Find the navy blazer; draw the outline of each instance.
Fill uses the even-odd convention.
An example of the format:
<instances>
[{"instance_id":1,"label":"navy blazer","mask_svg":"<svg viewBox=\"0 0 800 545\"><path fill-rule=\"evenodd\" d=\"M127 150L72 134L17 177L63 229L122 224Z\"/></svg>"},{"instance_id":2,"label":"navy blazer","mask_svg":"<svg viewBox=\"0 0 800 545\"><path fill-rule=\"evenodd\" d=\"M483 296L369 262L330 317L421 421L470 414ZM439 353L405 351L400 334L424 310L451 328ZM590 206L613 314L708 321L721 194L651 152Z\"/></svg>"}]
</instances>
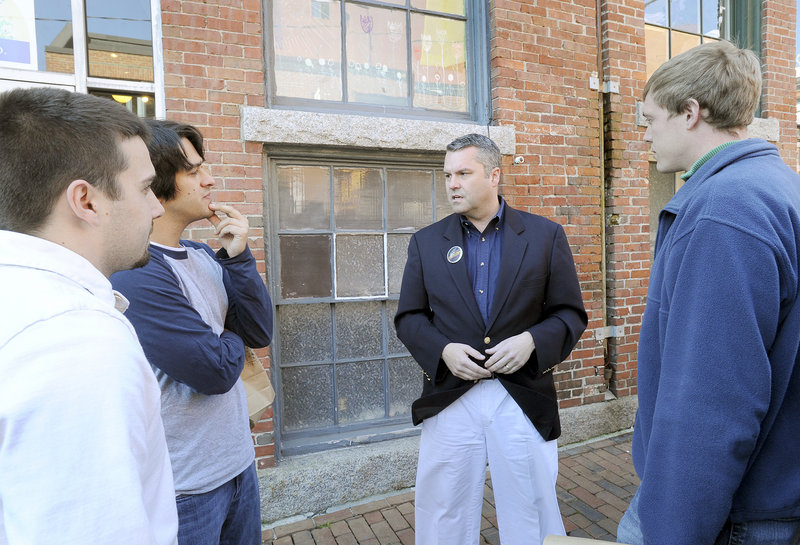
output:
<instances>
[{"instance_id":1,"label":"navy blazer","mask_svg":"<svg viewBox=\"0 0 800 545\"><path fill-rule=\"evenodd\" d=\"M450 264L446 256L453 246L465 247L460 215L454 214L415 233L410 240L395 322L397 334L424 371L423 394L411 405L414 425L439 412L466 392L476 382L463 380L453 375L441 358L444 347L451 342L466 344L485 354L485 350L512 336L529 331L533 337L535 348L528 362L515 373L496 375L546 441L560 436L557 399L551 370L569 355L587 326L587 319L571 252L563 227L553 221L506 206L500 269L488 321L484 322L473 294L465 259Z\"/></svg>"}]
</instances>

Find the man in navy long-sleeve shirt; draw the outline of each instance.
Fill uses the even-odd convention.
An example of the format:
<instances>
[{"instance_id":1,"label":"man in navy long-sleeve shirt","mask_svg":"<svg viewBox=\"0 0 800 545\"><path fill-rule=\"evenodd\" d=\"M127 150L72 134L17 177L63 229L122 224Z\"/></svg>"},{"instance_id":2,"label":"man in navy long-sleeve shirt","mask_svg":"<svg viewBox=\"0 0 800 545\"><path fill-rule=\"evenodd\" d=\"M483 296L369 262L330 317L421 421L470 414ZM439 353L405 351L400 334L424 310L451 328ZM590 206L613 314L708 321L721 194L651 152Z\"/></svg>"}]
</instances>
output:
<instances>
[{"instance_id":1,"label":"man in navy long-sleeve shirt","mask_svg":"<svg viewBox=\"0 0 800 545\"><path fill-rule=\"evenodd\" d=\"M240 376L245 356L245 346L262 347L270 343L273 323L271 301L247 244L249 226L246 218L231 206L212 202L211 193L215 182L204 166L203 138L196 128L167 121L149 122L153 135L149 150L157 174L152 186L166 213L155 223L150 240L151 261L146 267L112 276L112 284L131 301L126 315L134 326L162 389L162 415L174 474L179 520L179 544L214 545L221 543L260 544L261 534L259 495L246 398ZM215 226L222 248L216 254L206 245L179 239L183 231L191 223L206 218Z\"/></svg>"}]
</instances>

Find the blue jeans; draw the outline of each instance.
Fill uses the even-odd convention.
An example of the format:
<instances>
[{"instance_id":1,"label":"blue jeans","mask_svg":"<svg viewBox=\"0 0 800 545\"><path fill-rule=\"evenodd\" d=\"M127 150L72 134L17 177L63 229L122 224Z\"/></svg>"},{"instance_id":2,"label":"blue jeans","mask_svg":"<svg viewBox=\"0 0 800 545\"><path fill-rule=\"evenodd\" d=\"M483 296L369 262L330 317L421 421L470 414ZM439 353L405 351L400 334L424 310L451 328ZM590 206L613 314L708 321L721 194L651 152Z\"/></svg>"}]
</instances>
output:
<instances>
[{"instance_id":1,"label":"blue jeans","mask_svg":"<svg viewBox=\"0 0 800 545\"><path fill-rule=\"evenodd\" d=\"M752 521L726 524L716 541L713 545L789 545L794 534L800 524L800 518ZM617 542L631 545L645 545L638 513L638 490L619 524L617 532Z\"/></svg>"},{"instance_id":2,"label":"blue jeans","mask_svg":"<svg viewBox=\"0 0 800 545\"><path fill-rule=\"evenodd\" d=\"M179 545L261 545L261 515L258 482L255 465L252 465L238 476L217 488L205 493L178 496L176 500L179 520L178 541Z\"/></svg>"}]
</instances>

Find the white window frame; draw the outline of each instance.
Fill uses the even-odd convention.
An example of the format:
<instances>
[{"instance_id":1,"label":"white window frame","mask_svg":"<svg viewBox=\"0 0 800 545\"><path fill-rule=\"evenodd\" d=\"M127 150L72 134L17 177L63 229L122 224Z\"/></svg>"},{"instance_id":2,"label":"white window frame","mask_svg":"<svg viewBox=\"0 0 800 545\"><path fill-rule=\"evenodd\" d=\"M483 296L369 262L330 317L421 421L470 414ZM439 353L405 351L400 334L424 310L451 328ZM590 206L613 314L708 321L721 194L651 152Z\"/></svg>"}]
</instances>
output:
<instances>
[{"instance_id":1,"label":"white window frame","mask_svg":"<svg viewBox=\"0 0 800 545\"><path fill-rule=\"evenodd\" d=\"M161 0L150 0L152 32L153 68L154 82L144 82L94 77L88 76L88 47L86 29L86 13L84 0L71 0L71 9L73 30L74 74L6 68L0 68L0 89L10 86L9 83L19 82L22 86L45 85L64 87L77 92L87 93L89 89L124 91L139 93L152 93L155 97L157 119L164 119L166 115L164 80L164 67L161 26Z\"/></svg>"}]
</instances>

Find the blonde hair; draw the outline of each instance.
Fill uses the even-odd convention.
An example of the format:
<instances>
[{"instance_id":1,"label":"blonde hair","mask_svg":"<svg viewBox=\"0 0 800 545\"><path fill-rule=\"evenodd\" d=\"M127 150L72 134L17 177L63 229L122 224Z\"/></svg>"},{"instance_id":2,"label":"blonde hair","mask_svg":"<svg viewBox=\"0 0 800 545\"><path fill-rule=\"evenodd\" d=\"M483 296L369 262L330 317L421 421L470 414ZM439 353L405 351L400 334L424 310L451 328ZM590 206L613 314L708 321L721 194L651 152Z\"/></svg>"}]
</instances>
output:
<instances>
[{"instance_id":1,"label":"blonde hair","mask_svg":"<svg viewBox=\"0 0 800 545\"><path fill-rule=\"evenodd\" d=\"M643 99L651 93L656 104L665 109L672 115L677 115L685 111L688 101L694 98L707 113L704 118L707 123L721 130L745 127L751 123L760 99L762 81L760 62L752 51L739 48L726 40L702 44L674 57L659 67L645 84Z\"/></svg>"}]
</instances>

